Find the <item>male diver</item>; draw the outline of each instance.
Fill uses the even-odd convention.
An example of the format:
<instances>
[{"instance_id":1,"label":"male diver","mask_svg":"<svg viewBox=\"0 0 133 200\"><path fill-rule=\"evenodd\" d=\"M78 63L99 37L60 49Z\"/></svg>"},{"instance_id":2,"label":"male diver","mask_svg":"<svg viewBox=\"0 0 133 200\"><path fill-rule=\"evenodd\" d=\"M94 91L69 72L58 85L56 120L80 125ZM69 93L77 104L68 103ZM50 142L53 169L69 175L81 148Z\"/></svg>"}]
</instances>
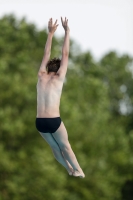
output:
<instances>
[{"instance_id":1,"label":"male diver","mask_svg":"<svg viewBox=\"0 0 133 200\"><path fill-rule=\"evenodd\" d=\"M69 174L73 176L78 177L84 178L85 176L80 166L79 165L74 153L68 140L68 134L63 122L60 117L60 110L59 112L60 101L63 85L65 78L67 70L69 51L69 34L70 30L68 26L68 19L65 17L64 21L61 16L62 25L65 31L64 41L62 49L62 56L61 60L56 58L50 60L51 46L54 33L58 27L57 20L53 23L52 17L48 23L48 35L44 51L44 55L42 61L38 74L37 93L37 106L36 127L41 135L50 146L57 161L65 167Z\"/></svg>"}]
</instances>

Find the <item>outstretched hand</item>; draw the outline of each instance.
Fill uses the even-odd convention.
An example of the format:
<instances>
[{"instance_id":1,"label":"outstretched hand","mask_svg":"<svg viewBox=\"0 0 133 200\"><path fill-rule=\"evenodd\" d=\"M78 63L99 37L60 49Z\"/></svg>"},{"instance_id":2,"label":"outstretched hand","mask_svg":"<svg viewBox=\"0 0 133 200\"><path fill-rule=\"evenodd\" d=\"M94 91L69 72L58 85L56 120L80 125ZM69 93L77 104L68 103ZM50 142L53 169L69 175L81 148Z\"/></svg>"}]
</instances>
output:
<instances>
[{"instance_id":1,"label":"outstretched hand","mask_svg":"<svg viewBox=\"0 0 133 200\"><path fill-rule=\"evenodd\" d=\"M57 21L57 19L53 25L53 21L51 17L48 23L48 27L49 33L55 34L54 33L56 30L58 26Z\"/></svg>"},{"instance_id":2,"label":"outstretched hand","mask_svg":"<svg viewBox=\"0 0 133 200\"><path fill-rule=\"evenodd\" d=\"M70 30L68 26L68 20L65 16L65 20L63 20L62 16L61 19L62 25L65 31L69 31Z\"/></svg>"}]
</instances>

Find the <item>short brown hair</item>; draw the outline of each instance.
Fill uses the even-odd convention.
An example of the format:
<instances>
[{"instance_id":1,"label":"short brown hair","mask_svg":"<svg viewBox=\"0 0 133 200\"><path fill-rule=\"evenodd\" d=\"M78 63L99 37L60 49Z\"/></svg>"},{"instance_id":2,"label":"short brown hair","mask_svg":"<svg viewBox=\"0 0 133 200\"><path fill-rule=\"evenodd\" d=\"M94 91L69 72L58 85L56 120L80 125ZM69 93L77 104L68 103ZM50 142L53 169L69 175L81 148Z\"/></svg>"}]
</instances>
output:
<instances>
[{"instance_id":1,"label":"short brown hair","mask_svg":"<svg viewBox=\"0 0 133 200\"><path fill-rule=\"evenodd\" d=\"M60 62L62 61L58 58L54 58L50 60L49 60L46 67L48 73L53 72L57 72L60 67Z\"/></svg>"}]
</instances>

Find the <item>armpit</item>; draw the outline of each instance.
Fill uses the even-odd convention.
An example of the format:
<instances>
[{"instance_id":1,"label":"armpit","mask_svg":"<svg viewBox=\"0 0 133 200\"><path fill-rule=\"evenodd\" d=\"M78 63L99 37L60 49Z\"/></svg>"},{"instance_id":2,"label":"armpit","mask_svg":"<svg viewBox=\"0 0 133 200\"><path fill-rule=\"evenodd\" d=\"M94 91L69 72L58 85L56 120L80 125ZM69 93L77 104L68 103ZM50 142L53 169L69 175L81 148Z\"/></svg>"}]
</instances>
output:
<instances>
[{"instance_id":1,"label":"armpit","mask_svg":"<svg viewBox=\"0 0 133 200\"><path fill-rule=\"evenodd\" d=\"M47 73L44 71L39 71L38 74L39 77L43 76L43 75Z\"/></svg>"}]
</instances>

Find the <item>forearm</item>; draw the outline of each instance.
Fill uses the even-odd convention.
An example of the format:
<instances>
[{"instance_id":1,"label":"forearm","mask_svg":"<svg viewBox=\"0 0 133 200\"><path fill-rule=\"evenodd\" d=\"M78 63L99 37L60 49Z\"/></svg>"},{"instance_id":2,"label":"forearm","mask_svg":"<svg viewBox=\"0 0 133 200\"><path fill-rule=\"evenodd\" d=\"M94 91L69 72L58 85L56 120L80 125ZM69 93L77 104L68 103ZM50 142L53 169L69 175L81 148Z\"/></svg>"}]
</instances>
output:
<instances>
[{"instance_id":1,"label":"forearm","mask_svg":"<svg viewBox=\"0 0 133 200\"><path fill-rule=\"evenodd\" d=\"M42 61L40 68L41 71L46 71L46 66L48 61L50 57L51 52L51 48L52 42L53 34L49 33L48 34L47 40L45 46L44 53Z\"/></svg>"},{"instance_id":2,"label":"forearm","mask_svg":"<svg viewBox=\"0 0 133 200\"><path fill-rule=\"evenodd\" d=\"M63 44L62 50L62 54L68 55L69 53L69 31L65 31L64 43Z\"/></svg>"},{"instance_id":3,"label":"forearm","mask_svg":"<svg viewBox=\"0 0 133 200\"><path fill-rule=\"evenodd\" d=\"M44 53L45 54L50 54L51 52L51 48L53 35L54 34L48 33L47 41L45 46Z\"/></svg>"}]
</instances>

